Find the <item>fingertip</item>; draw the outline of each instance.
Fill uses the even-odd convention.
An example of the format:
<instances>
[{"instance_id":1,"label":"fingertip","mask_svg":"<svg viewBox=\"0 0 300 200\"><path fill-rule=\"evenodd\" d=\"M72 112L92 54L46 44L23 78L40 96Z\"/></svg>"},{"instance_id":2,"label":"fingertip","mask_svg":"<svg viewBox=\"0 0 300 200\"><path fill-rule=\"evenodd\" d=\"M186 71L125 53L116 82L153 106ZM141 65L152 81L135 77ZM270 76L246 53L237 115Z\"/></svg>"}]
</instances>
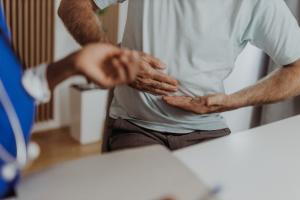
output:
<instances>
[{"instance_id":1,"label":"fingertip","mask_svg":"<svg viewBox=\"0 0 300 200\"><path fill-rule=\"evenodd\" d=\"M175 82L176 86L180 86L178 85L180 84L178 80L175 79Z\"/></svg>"},{"instance_id":2,"label":"fingertip","mask_svg":"<svg viewBox=\"0 0 300 200\"><path fill-rule=\"evenodd\" d=\"M167 65L163 63L159 62L157 63L155 63L155 67L159 69L163 70L167 68Z\"/></svg>"},{"instance_id":3,"label":"fingertip","mask_svg":"<svg viewBox=\"0 0 300 200\"><path fill-rule=\"evenodd\" d=\"M173 86L172 89L174 93L178 91L180 89L176 86Z\"/></svg>"},{"instance_id":4,"label":"fingertip","mask_svg":"<svg viewBox=\"0 0 300 200\"><path fill-rule=\"evenodd\" d=\"M175 87L176 87L176 91L177 89L178 91L179 81L172 77L171 76L169 80L171 84Z\"/></svg>"},{"instance_id":5,"label":"fingertip","mask_svg":"<svg viewBox=\"0 0 300 200\"><path fill-rule=\"evenodd\" d=\"M165 63L159 59L155 57L149 56L151 61L155 64L156 64L157 67L162 68L166 68L167 67L166 63Z\"/></svg>"}]
</instances>

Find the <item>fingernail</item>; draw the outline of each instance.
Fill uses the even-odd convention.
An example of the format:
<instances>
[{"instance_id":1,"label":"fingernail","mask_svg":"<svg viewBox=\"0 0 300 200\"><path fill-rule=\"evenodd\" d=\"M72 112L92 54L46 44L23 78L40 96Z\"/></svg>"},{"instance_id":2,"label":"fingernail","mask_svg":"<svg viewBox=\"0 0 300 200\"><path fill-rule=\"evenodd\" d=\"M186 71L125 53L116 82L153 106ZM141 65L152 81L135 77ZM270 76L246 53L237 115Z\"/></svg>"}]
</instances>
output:
<instances>
[{"instance_id":1,"label":"fingernail","mask_svg":"<svg viewBox=\"0 0 300 200\"><path fill-rule=\"evenodd\" d=\"M179 88L177 87L172 87L172 90L175 92L177 92Z\"/></svg>"}]
</instances>

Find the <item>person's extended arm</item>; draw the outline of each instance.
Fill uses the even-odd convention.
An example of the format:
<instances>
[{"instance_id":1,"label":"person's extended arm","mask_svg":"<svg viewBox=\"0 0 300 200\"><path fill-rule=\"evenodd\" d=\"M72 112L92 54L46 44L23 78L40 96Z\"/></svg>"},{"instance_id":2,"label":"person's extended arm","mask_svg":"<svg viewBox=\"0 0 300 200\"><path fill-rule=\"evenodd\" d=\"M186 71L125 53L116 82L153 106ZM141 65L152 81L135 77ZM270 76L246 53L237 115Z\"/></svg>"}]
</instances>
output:
<instances>
[{"instance_id":1,"label":"person's extended arm","mask_svg":"<svg viewBox=\"0 0 300 200\"><path fill-rule=\"evenodd\" d=\"M62 0L58 12L58 14L64 23L67 28L78 43L82 45L95 42L105 42L105 43L109 42L103 29L102 24L99 18L96 14L96 12L98 9L93 1L94 0Z\"/></svg>"},{"instance_id":2,"label":"person's extended arm","mask_svg":"<svg viewBox=\"0 0 300 200\"><path fill-rule=\"evenodd\" d=\"M255 105L259 105L273 103L290 98L296 96L300 95L300 59L298 61L277 70L262 80L255 85L244 89L231 95L219 94L202 97L193 98L191 97L177 97L167 96L163 99L169 104L176 107L199 114L203 114L221 112L232 110L243 107Z\"/></svg>"},{"instance_id":3,"label":"person's extended arm","mask_svg":"<svg viewBox=\"0 0 300 200\"><path fill-rule=\"evenodd\" d=\"M101 22L95 13L98 8L96 6L93 0L62 0L60 5L59 12L58 12L65 25L70 32L73 37L82 45L89 43L96 42L108 42L105 32L103 30ZM140 72L137 78L134 82L130 84L131 87L138 90L156 95L166 95L177 91L177 87L178 85L177 80L161 72L160 69L163 69L164 67L163 63L159 60L155 58L150 55L140 52L141 61L140 64Z\"/></svg>"},{"instance_id":4,"label":"person's extended arm","mask_svg":"<svg viewBox=\"0 0 300 200\"><path fill-rule=\"evenodd\" d=\"M264 79L259 82L255 85L251 87L247 88L229 96L231 102L229 106L233 106L242 107L252 105L260 105L264 104L273 103L292 97L300 95L300 60L292 64L286 66L277 70Z\"/></svg>"},{"instance_id":5,"label":"person's extended arm","mask_svg":"<svg viewBox=\"0 0 300 200\"><path fill-rule=\"evenodd\" d=\"M51 91L61 82L70 77L74 75L82 75L86 76L90 80L101 87L106 89L114 87L117 85L124 84L132 82L135 78L139 70L138 61L139 63L138 54L139 53L126 50L122 50L118 48L111 45L104 44L98 43L94 43L86 46L82 49L57 62L50 64L47 69L47 76L48 84Z\"/></svg>"}]
</instances>

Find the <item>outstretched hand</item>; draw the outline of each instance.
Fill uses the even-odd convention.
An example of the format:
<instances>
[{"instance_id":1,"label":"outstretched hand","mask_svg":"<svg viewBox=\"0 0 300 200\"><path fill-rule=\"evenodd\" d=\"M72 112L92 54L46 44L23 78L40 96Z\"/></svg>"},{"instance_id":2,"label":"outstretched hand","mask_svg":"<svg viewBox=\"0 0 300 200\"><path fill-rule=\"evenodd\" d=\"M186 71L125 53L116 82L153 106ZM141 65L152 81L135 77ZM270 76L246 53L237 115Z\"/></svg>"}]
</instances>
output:
<instances>
[{"instance_id":1,"label":"outstretched hand","mask_svg":"<svg viewBox=\"0 0 300 200\"><path fill-rule=\"evenodd\" d=\"M197 114L206 114L219 113L235 109L238 108L233 106L230 96L229 96L225 94L215 94L213 95L206 96L200 97L196 97L196 98L185 96L164 96L163 99L166 103L177 108Z\"/></svg>"}]
</instances>

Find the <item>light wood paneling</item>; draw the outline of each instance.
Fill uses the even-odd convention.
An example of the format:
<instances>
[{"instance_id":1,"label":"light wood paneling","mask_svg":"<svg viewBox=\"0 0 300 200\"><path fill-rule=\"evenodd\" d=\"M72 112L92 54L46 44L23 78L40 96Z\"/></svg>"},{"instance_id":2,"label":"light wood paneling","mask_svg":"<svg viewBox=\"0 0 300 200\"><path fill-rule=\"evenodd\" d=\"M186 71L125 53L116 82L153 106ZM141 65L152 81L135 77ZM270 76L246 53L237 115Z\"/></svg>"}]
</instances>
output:
<instances>
[{"instance_id":1,"label":"light wood paneling","mask_svg":"<svg viewBox=\"0 0 300 200\"><path fill-rule=\"evenodd\" d=\"M43 63L48 63L53 61L54 37L54 0L3 0L4 9L9 27L11 29L13 46L16 52L19 56L25 69ZM39 106L37 110L36 121L41 122L47 121L53 119L53 100L50 103Z\"/></svg>"}]
</instances>

